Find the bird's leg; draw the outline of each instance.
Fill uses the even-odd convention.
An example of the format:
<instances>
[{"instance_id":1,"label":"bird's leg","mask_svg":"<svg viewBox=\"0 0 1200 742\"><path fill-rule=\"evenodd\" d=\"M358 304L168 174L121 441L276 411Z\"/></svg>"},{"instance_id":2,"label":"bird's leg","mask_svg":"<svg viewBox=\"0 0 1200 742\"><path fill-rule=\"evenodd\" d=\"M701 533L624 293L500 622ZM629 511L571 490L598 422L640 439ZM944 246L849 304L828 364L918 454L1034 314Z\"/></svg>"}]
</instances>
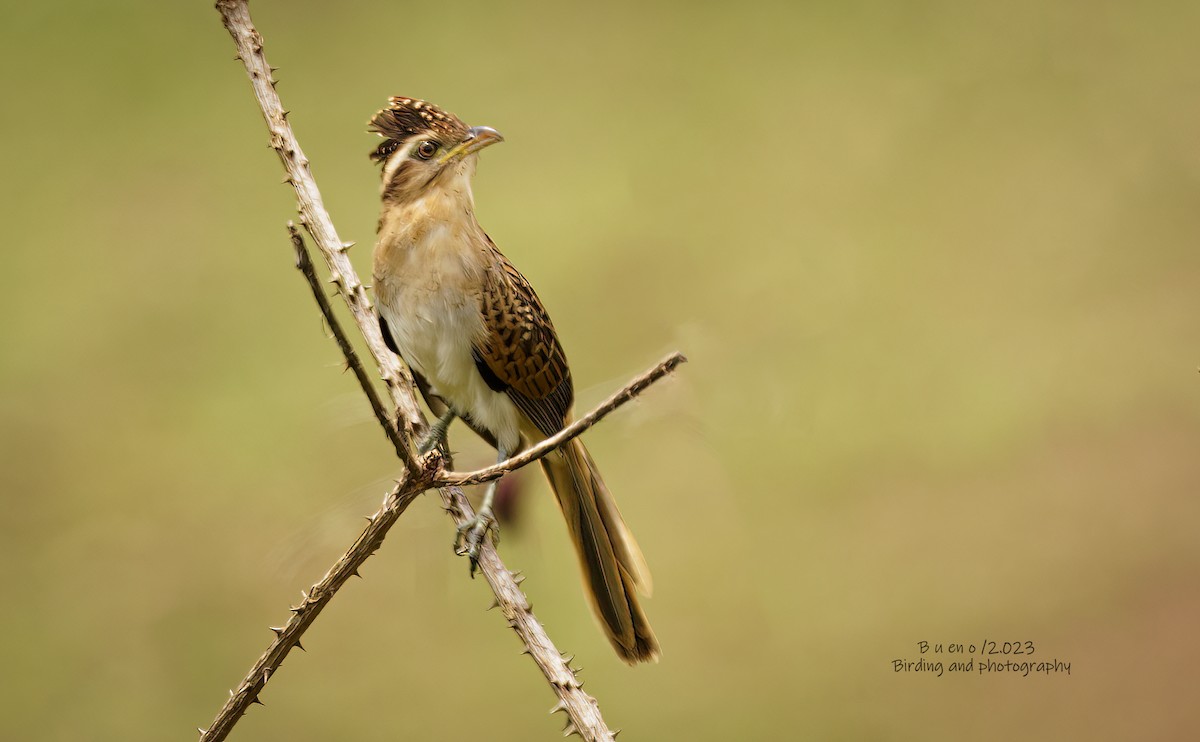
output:
<instances>
[{"instance_id":1,"label":"bird's leg","mask_svg":"<svg viewBox=\"0 0 1200 742\"><path fill-rule=\"evenodd\" d=\"M456 554L469 556L472 578L478 565L478 556L481 543L487 534L491 533L493 546L499 544L499 528L493 510L493 505L499 481L499 478L489 484L475 517L458 527L454 546ZM509 452L502 446L498 448L497 464L509 459Z\"/></svg>"},{"instance_id":2,"label":"bird's leg","mask_svg":"<svg viewBox=\"0 0 1200 742\"><path fill-rule=\"evenodd\" d=\"M456 417L456 413L448 405L446 410L430 427L429 431L421 440L418 447L418 452L422 455L428 453L439 446L444 442L448 428Z\"/></svg>"}]
</instances>

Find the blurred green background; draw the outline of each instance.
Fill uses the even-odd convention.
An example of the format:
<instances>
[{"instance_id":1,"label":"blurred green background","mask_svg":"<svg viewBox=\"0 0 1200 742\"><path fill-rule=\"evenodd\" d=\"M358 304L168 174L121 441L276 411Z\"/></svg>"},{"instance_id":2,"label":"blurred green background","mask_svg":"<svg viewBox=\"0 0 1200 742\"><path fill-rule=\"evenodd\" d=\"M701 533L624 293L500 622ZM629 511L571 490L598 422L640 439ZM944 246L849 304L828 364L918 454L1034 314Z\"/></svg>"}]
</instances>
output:
<instances>
[{"instance_id":1,"label":"blurred green background","mask_svg":"<svg viewBox=\"0 0 1200 742\"><path fill-rule=\"evenodd\" d=\"M561 3L345 4L256 0L252 7L297 133L358 269L367 276L378 198L365 121L392 93L428 98L509 140L484 155L476 187L480 222L540 290L572 358L580 406L588 407L673 348L692 362L586 437L654 569L657 591L647 608L665 648L661 665L631 669L618 662L592 622L558 513L535 471L525 477L522 520L506 530L502 557L523 572L534 608L626 740L810 739L833 740L1183 739L1200 727L1194 699L1200 612L1200 311L1200 84L1196 3ZM208 723L300 595L355 537L398 469L295 270L283 225L295 209L231 42L209 2L8 3L0 13L5 260L0 419L4 608L0 613L0 737L6 740L187 739ZM242 740L550 740L561 726L551 694L451 545L452 526L431 495L410 509L377 556L319 620L233 736ZM974 642L1034 640L1038 658L1071 661L1070 677L896 674L891 660L918 658L916 642ZM490 457L458 427L452 433L463 467Z\"/></svg>"}]
</instances>

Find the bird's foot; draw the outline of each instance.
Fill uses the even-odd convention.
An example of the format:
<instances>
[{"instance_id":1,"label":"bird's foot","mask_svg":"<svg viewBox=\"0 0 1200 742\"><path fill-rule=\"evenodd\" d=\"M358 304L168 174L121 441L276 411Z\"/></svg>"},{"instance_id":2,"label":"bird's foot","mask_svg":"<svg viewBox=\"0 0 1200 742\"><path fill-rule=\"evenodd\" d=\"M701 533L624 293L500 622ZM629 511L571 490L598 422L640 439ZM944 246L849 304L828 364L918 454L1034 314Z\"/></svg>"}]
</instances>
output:
<instances>
[{"instance_id":1,"label":"bird's foot","mask_svg":"<svg viewBox=\"0 0 1200 742\"><path fill-rule=\"evenodd\" d=\"M442 443L444 438L431 435L427 435L418 443L418 455L423 456L438 448Z\"/></svg>"},{"instance_id":2,"label":"bird's foot","mask_svg":"<svg viewBox=\"0 0 1200 742\"><path fill-rule=\"evenodd\" d=\"M448 408L447 411L432 424L428 432L420 441L418 445L418 453L422 456L439 447L445 442L448 429L455 418L455 413Z\"/></svg>"},{"instance_id":3,"label":"bird's foot","mask_svg":"<svg viewBox=\"0 0 1200 742\"><path fill-rule=\"evenodd\" d=\"M496 546L499 542L499 527L490 505L484 505L473 518L458 527L454 545L455 553L460 556L467 555L470 560L470 571L472 578L478 566L478 558L481 545L490 532L492 545Z\"/></svg>"},{"instance_id":4,"label":"bird's foot","mask_svg":"<svg viewBox=\"0 0 1200 742\"><path fill-rule=\"evenodd\" d=\"M499 480L494 480L488 486L481 504L475 516L458 527L454 546L456 555L468 555L470 562L470 573L472 578L478 566L478 558L481 545L490 531L492 538L492 546L499 544L499 528L493 509ZM508 448L502 445L498 449L497 463L503 461L508 457Z\"/></svg>"}]
</instances>

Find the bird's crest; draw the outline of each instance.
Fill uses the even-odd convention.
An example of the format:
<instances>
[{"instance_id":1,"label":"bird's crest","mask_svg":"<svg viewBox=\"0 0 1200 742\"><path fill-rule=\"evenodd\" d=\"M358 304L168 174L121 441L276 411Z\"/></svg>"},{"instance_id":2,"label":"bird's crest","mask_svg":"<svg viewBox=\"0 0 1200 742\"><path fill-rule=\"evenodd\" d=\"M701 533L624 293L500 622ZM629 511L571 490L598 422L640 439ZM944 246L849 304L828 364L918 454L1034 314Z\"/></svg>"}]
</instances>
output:
<instances>
[{"instance_id":1,"label":"bird's crest","mask_svg":"<svg viewBox=\"0 0 1200 742\"><path fill-rule=\"evenodd\" d=\"M423 100L397 96L389 98L389 106L376 113L369 122L369 130L383 137L385 141L371 153L370 158L377 163L383 162L405 141L415 134L426 132L437 135L444 139L457 141L466 135L468 128L457 116Z\"/></svg>"}]
</instances>

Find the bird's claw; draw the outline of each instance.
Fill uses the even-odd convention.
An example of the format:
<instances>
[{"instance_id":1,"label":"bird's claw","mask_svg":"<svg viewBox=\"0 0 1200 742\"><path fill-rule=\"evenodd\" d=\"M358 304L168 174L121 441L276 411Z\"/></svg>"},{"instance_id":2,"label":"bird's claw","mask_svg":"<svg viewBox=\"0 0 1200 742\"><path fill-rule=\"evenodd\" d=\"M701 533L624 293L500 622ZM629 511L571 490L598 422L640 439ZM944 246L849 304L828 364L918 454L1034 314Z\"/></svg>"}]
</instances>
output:
<instances>
[{"instance_id":1,"label":"bird's claw","mask_svg":"<svg viewBox=\"0 0 1200 742\"><path fill-rule=\"evenodd\" d=\"M455 553L460 556L468 556L470 561L470 571L472 578L478 566L478 558L481 545L485 537L490 533L492 546L499 545L499 527L491 508L484 507L473 518L458 527L454 544Z\"/></svg>"},{"instance_id":2,"label":"bird's claw","mask_svg":"<svg viewBox=\"0 0 1200 742\"><path fill-rule=\"evenodd\" d=\"M432 432L424 437L418 444L418 455L423 456L442 446L445 438Z\"/></svg>"},{"instance_id":3,"label":"bird's claw","mask_svg":"<svg viewBox=\"0 0 1200 742\"><path fill-rule=\"evenodd\" d=\"M451 409L447 409L443 414L436 419L424 436L418 443L418 453L423 456L445 444L448 428L456 417Z\"/></svg>"}]
</instances>

